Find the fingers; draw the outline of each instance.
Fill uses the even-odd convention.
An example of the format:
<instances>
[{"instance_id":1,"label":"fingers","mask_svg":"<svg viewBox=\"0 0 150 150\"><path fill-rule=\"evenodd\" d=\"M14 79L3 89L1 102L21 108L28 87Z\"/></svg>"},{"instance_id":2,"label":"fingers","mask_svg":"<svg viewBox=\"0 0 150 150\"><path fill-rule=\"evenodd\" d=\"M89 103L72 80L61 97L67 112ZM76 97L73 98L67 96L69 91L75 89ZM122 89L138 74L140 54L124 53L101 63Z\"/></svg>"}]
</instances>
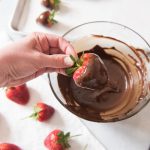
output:
<instances>
[{"instance_id":1,"label":"fingers","mask_svg":"<svg viewBox=\"0 0 150 150\"><path fill-rule=\"evenodd\" d=\"M58 45L57 45L65 54L72 55L75 57L77 57L77 53L76 52L73 48L70 43L65 40L64 38L60 37L58 39Z\"/></svg>"},{"instance_id":2,"label":"fingers","mask_svg":"<svg viewBox=\"0 0 150 150\"><path fill-rule=\"evenodd\" d=\"M58 48L51 48L50 50L51 54L63 54L65 53Z\"/></svg>"},{"instance_id":3,"label":"fingers","mask_svg":"<svg viewBox=\"0 0 150 150\"><path fill-rule=\"evenodd\" d=\"M34 36L36 40L37 45L40 50L40 47L43 51L44 52L47 54L48 52L47 52L49 48L49 52L51 54L56 54L56 53L53 49L51 52L51 48L58 48L56 49L61 51L58 53L65 53L63 54L74 55L72 56L77 57L77 53L76 52L69 42L64 39L64 38L58 36L42 33L36 32L35 31Z\"/></svg>"},{"instance_id":4,"label":"fingers","mask_svg":"<svg viewBox=\"0 0 150 150\"><path fill-rule=\"evenodd\" d=\"M40 56L38 61L40 68L50 67L53 68L65 68L70 67L74 64L69 55L60 54L56 54L52 55L41 54L41 56Z\"/></svg>"},{"instance_id":5,"label":"fingers","mask_svg":"<svg viewBox=\"0 0 150 150\"><path fill-rule=\"evenodd\" d=\"M50 52L50 45L48 40L45 34L43 33L33 32L35 33L31 34L31 38L35 40L34 44L35 43L34 45L36 49L46 54L49 54Z\"/></svg>"}]
</instances>

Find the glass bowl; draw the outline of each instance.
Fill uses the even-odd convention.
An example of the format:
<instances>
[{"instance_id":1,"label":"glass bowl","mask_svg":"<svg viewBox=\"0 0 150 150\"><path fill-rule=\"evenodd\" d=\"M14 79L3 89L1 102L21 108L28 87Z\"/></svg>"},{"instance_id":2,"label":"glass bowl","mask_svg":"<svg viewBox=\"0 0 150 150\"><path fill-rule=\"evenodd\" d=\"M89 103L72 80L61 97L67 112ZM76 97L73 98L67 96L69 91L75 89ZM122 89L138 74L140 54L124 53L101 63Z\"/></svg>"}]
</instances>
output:
<instances>
[{"instance_id":1,"label":"glass bowl","mask_svg":"<svg viewBox=\"0 0 150 150\"><path fill-rule=\"evenodd\" d=\"M79 25L73 28L66 32L63 36L66 40L70 41L76 50L79 52L86 49L92 48L95 44L99 44L104 46L102 47L112 47L114 46L122 49L122 52L128 55L129 54L136 59L136 56L130 52L128 46L132 46L136 48L144 50L146 57L142 53L140 57L144 62L145 67L146 65L147 72L145 80L144 89L144 93L146 93L144 99L139 102L134 108L128 111L123 115L112 119L111 118L106 120L100 119L94 119L93 120L94 116L90 118L88 118L83 115L78 113L73 109L69 108L66 104L67 104L66 101L59 88L57 76L59 75L56 73L52 73L48 74L49 82L51 88L56 98L64 107L77 116L90 121L101 122L113 122L123 120L128 118L134 115L138 112L149 102L150 98L149 85L150 81L149 72L149 62L146 61L146 58L148 59L149 52L150 48L150 46L146 40L139 34L135 31L125 26L114 22L102 21L96 21L94 22L90 22ZM106 37L112 37L107 41L103 42L103 40L92 40L95 42L90 42L89 34L90 35L100 35ZM118 42L114 43L110 41L114 39L118 39ZM128 44L125 47L124 43ZM87 38L82 38L85 37Z\"/></svg>"}]
</instances>

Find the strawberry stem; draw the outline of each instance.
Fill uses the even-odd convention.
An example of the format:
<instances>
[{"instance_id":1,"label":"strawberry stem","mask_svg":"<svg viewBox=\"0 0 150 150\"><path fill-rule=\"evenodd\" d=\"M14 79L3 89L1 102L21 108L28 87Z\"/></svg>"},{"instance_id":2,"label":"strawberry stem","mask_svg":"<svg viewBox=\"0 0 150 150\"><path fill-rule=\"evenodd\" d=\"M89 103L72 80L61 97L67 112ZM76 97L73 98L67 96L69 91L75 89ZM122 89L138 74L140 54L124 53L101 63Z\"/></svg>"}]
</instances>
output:
<instances>
[{"instance_id":1,"label":"strawberry stem","mask_svg":"<svg viewBox=\"0 0 150 150\"><path fill-rule=\"evenodd\" d=\"M70 135L70 139L76 137L81 136L83 134L79 134L71 136Z\"/></svg>"},{"instance_id":2,"label":"strawberry stem","mask_svg":"<svg viewBox=\"0 0 150 150\"><path fill-rule=\"evenodd\" d=\"M50 22L53 21L51 22L56 23L58 22L54 19L55 15L55 10L52 10L50 13L49 18L48 16L48 21Z\"/></svg>"},{"instance_id":3,"label":"strawberry stem","mask_svg":"<svg viewBox=\"0 0 150 150\"><path fill-rule=\"evenodd\" d=\"M28 117L31 118L37 119L38 117L38 113L37 114L36 112L32 114Z\"/></svg>"},{"instance_id":4,"label":"strawberry stem","mask_svg":"<svg viewBox=\"0 0 150 150\"><path fill-rule=\"evenodd\" d=\"M57 134L58 138L58 141L57 142L62 145L63 148L65 149L71 147L69 143L69 139L82 135L80 134L72 136L70 136L70 132L67 132L66 134L62 131Z\"/></svg>"},{"instance_id":5,"label":"strawberry stem","mask_svg":"<svg viewBox=\"0 0 150 150\"><path fill-rule=\"evenodd\" d=\"M68 76L72 76L73 73L81 66L82 66L83 62L84 61L79 58L75 59L71 54L70 57L74 63L73 67L67 68L65 71Z\"/></svg>"},{"instance_id":6,"label":"strawberry stem","mask_svg":"<svg viewBox=\"0 0 150 150\"><path fill-rule=\"evenodd\" d=\"M68 132L65 134L64 134L63 130L62 132L59 132L57 136L59 137L58 141L59 145L60 143L64 149L67 148L71 147L68 141L70 137L70 132Z\"/></svg>"},{"instance_id":7,"label":"strawberry stem","mask_svg":"<svg viewBox=\"0 0 150 150\"><path fill-rule=\"evenodd\" d=\"M32 118L36 120L37 120L39 116L38 117L38 113L42 110L41 109L35 106L34 108L34 112L30 115L22 119L23 120L28 118Z\"/></svg>"},{"instance_id":8,"label":"strawberry stem","mask_svg":"<svg viewBox=\"0 0 150 150\"><path fill-rule=\"evenodd\" d=\"M32 118L36 120L38 119L38 114L41 110L41 109L35 106L34 109L34 110L32 114L21 119L22 120L24 120L28 118Z\"/></svg>"},{"instance_id":9,"label":"strawberry stem","mask_svg":"<svg viewBox=\"0 0 150 150\"><path fill-rule=\"evenodd\" d=\"M70 55L70 57L74 63L76 63L76 59L72 56L74 55Z\"/></svg>"}]
</instances>

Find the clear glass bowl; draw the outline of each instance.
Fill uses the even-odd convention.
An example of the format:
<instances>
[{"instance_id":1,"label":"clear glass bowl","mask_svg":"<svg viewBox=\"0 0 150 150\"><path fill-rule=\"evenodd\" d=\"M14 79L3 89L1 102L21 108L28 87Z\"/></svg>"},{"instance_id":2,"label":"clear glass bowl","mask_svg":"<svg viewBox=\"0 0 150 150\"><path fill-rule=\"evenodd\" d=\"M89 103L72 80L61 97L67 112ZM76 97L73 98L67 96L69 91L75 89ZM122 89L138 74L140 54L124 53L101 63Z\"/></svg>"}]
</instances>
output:
<instances>
[{"instance_id":1,"label":"clear glass bowl","mask_svg":"<svg viewBox=\"0 0 150 150\"><path fill-rule=\"evenodd\" d=\"M97 35L101 35L114 38L122 41L134 47L141 49L143 49L147 55L149 54L150 50L150 46L146 40L139 34L135 31L123 25L117 23L105 21L96 21L94 22L90 22L79 25L71 29L64 34L63 37L72 43L72 42L82 38L83 37L88 36L92 34ZM77 114L74 110L68 109L68 107L66 107L66 102L59 88L57 77L57 73L50 73L52 74L48 74L48 75L50 86L54 94L57 99L63 106L74 114L80 117L91 121L95 121L95 120L86 118L81 115ZM143 100L131 110L125 114L125 115L114 120L111 119L106 121L104 120L96 120L97 123L98 122L111 122L118 121L129 118L130 117L134 115L142 109L150 100L150 92L148 91L147 94ZM88 44L88 42L84 41L79 44L81 44L78 48L78 44L76 45L79 53L80 49L86 49L86 47ZM149 78L150 73L148 73L146 77L146 86L144 90L146 90L147 92L147 86L148 86L150 82L149 83L150 76ZM110 47L110 46L114 46L109 43L107 43L103 45ZM131 53L126 49L124 49L123 53ZM149 62L146 66L147 70L150 70L149 67Z\"/></svg>"}]
</instances>

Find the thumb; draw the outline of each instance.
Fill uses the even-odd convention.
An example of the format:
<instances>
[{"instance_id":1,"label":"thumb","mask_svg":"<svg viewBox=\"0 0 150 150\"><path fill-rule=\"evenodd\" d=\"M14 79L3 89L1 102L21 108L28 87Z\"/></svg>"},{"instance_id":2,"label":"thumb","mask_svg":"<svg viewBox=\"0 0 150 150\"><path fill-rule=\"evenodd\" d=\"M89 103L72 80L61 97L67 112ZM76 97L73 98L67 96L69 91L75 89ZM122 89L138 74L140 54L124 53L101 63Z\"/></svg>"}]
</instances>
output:
<instances>
[{"instance_id":1,"label":"thumb","mask_svg":"<svg viewBox=\"0 0 150 150\"><path fill-rule=\"evenodd\" d=\"M70 67L74 64L69 55L62 54L58 54L50 55L42 54L42 56L40 58L40 65L42 65L42 67L46 67L57 68L65 68Z\"/></svg>"}]
</instances>

